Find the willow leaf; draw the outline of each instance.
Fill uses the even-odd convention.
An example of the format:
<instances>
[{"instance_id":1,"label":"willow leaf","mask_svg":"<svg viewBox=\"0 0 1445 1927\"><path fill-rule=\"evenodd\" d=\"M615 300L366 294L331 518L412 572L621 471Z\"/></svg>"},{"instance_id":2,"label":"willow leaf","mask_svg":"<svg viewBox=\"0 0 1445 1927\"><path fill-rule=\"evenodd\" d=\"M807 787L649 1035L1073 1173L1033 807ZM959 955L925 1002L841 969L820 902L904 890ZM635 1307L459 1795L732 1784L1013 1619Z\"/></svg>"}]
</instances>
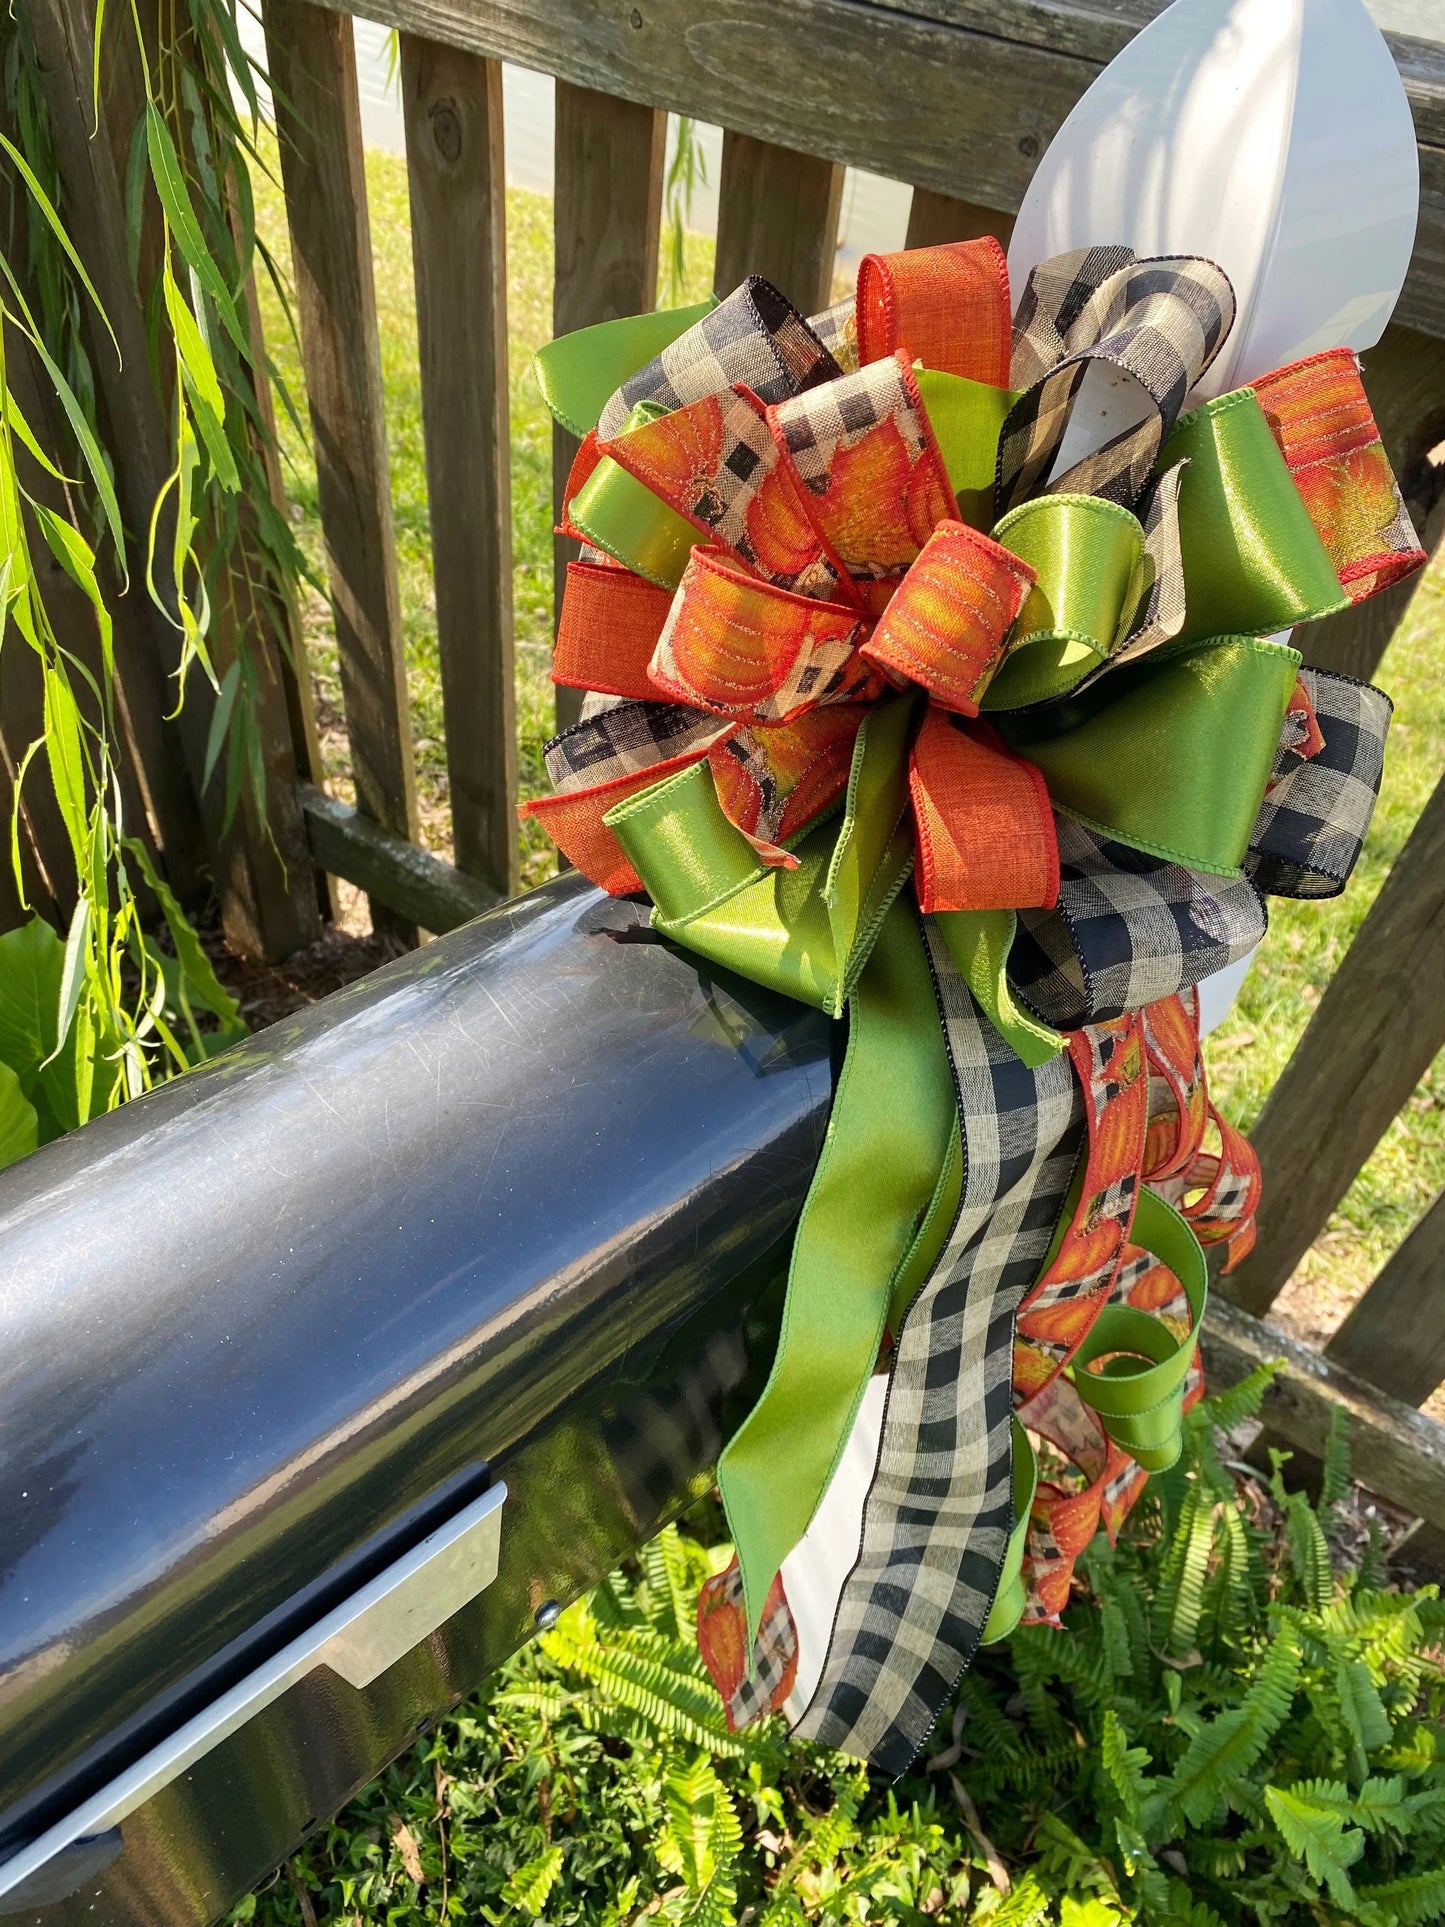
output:
<instances>
[{"instance_id":1,"label":"willow leaf","mask_svg":"<svg viewBox=\"0 0 1445 1927\"><path fill-rule=\"evenodd\" d=\"M171 134L157 106L151 100L146 109L147 142L152 176L175 242L188 267L193 270L214 305L224 327L247 362L251 361L250 344L233 296L207 244L192 207L182 168Z\"/></svg>"},{"instance_id":2,"label":"willow leaf","mask_svg":"<svg viewBox=\"0 0 1445 1927\"><path fill-rule=\"evenodd\" d=\"M23 154L4 133L0 131L0 146L16 167L56 239L68 258L77 277L93 304L103 323L120 359L120 348L107 314L88 272L58 213Z\"/></svg>"}]
</instances>

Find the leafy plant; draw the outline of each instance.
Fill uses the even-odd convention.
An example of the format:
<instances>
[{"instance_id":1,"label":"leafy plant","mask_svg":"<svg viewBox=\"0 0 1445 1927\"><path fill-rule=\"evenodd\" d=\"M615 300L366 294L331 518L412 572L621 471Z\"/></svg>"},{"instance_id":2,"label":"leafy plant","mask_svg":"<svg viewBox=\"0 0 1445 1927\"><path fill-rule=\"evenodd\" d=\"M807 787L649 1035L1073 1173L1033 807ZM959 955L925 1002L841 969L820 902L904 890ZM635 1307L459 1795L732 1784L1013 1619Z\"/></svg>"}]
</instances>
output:
<instances>
[{"instance_id":1,"label":"leafy plant","mask_svg":"<svg viewBox=\"0 0 1445 1927\"><path fill-rule=\"evenodd\" d=\"M89 337L101 354L120 354L109 320L65 221L65 201L31 29L22 11L5 43L4 113L19 142L0 132L0 162L10 179L13 257L0 251L0 625L7 647L33 651L43 687L43 730L14 771L10 850L20 902L27 901L20 829L24 784L48 778L70 847L77 903L64 944L37 919L2 940L0 997L13 1005L0 1055L0 1163L181 1069L242 1027L183 913L122 810L110 597L135 562L153 600L177 631L176 707L193 666L209 677L217 697L205 764L208 783L227 742L225 814L229 820L246 782L264 811L264 771L256 715L258 672L247 640L259 624L285 638L284 612L302 565L286 520L273 508L264 468L269 431L258 395L276 371L258 357L247 300L255 262L275 271L256 232L249 182L260 108L253 66L240 41L235 0L188 0L159 23L135 0L126 12L145 99L132 136L126 198L129 258L148 317L153 380L172 424L175 462L153 505L139 553L126 537L109 456L99 434ZM46 552L89 604L97 646L57 625L42 588ZM26 417L6 358L20 353L33 365L46 419ZM140 889L159 905L169 951L142 927ZM230 660L218 676L208 638L222 614ZM102 7L96 10L95 90L100 103Z\"/></svg>"},{"instance_id":2,"label":"leafy plant","mask_svg":"<svg viewBox=\"0 0 1445 1927\"><path fill-rule=\"evenodd\" d=\"M672 1528L576 1606L290 1863L288 1880L247 1901L238 1917L289 1927L302 1920L299 1887L315 1917L404 1924L450 1920L585 1922L783 1923L946 1920L1000 1927L1231 1927L1259 1921L1394 1927L1445 1915L1444 1609L1433 1591L1389 1592L1374 1571L1335 1573L1329 1534L1349 1477L1343 1432L1332 1441L1324 1504L1287 1492L1281 1478L1240 1480L1222 1461L1215 1427L1234 1428L1258 1408L1268 1371L1202 1405L1189 1420L1186 1452L1115 1549L1093 1547L1063 1631L1031 1627L984 1656L912 1774L890 1788L853 1761L789 1740L778 1721L732 1735L698 1658L692 1626L697 1588L730 1552ZM412 1869L396 1843L403 1815Z\"/></svg>"},{"instance_id":3,"label":"leafy plant","mask_svg":"<svg viewBox=\"0 0 1445 1927\"><path fill-rule=\"evenodd\" d=\"M1236 1424L1256 1410L1269 1375L1262 1371L1192 1415L1185 1459L1152 1485L1148 1511L1114 1550L1097 1541L1062 1636L1029 1627L965 1686L965 1705L1015 1708L1026 1716L1009 1737L994 1728L969 1780L974 1799L1000 1816L996 1838L1005 1853L1040 1848L1040 1877L1092 1882L1125 1919L1243 1922L1348 1919L1376 1927L1445 1913L1445 1760L1439 1719L1445 1710L1444 1610L1432 1586L1412 1594L1383 1590L1375 1572L1336 1573L1328 1532L1332 1509L1349 1485L1346 1440L1337 1426L1328 1451L1321 1507L1283 1485L1283 1454L1267 1482L1241 1481L1220 1461L1214 1426Z\"/></svg>"},{"instance_id":4,"label":"leafy plant","mask_svg":"<svg viewBox=\"0 0 1445 1927\"><path fill-rule=\"evenodd\" d=\"M685 256L686 233L697 188L707 184L706 158L694 120L686 115L678 118L676 143L668 166L664 184L665 220L667 237L668 305L676 305L682 300L686 269Z\"/></svg>"}]
</instances>

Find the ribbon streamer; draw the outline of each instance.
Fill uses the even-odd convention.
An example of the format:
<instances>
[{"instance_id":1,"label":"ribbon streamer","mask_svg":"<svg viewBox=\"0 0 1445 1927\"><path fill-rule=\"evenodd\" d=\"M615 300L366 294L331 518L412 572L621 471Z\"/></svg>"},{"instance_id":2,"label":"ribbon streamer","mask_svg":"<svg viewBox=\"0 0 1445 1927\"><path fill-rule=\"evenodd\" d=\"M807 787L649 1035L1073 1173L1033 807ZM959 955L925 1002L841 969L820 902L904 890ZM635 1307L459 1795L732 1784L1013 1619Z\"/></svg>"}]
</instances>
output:
<instances>
[{"instance_id":1,"label":"ribbon streamer","mask_svg":"<svg viewBox=\"0 0 1445 1927\"><path fill-rule=\"evenodd\" d=\"M856 298L809 322L755 277L719 305L607 324L543 349L538 368L549 405L581 440L563 520L590 548L569 571L553 674L598 696L547 752L556 794L527 805L577 865L613 892L647 891L653 928L701 955L850 1022L824 1150L800 1221L774 1371L718 1467L739 1564L708 1590L705 1638L734 1720L778 1705L796 1653L777 1573L828 1489L879 1355L892 1358L883 1439L854 1566L802 1732L901 1772L981 1640L1056 1611L1084 1530L1115 1529L1148 1471L1169 1464L1193 1395L1208 1242L1237 1262L1251 1240L1258 1167L1205 1095L1191 986L1247 953L1264 933L1263 893L1329 896L1349 877L1378 788L1389 701L1370 687L1310 669L1274 633L1373 593L1422 561L1348 353L1319 356L1185 413L1186 398L1233 325L1233 291L1214 263L1093 247L1035 269L1012 317L1002 253L991 240L865 260ZM1127 378L1120 432L1059 474L1075 400L1095 363ZM1036 1475L1030 1430L1079 1468L1082 1490Z\"/></svg>"}]
</instances>

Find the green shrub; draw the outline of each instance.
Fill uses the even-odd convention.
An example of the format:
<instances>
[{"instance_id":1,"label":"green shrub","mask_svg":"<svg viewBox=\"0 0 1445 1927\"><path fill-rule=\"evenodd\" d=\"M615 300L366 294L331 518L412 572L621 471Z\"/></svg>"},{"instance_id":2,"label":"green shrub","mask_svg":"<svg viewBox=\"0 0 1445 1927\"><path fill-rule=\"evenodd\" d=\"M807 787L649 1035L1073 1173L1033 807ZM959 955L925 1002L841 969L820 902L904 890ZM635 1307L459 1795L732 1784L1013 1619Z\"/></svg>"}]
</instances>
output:
<instances>
[{"instance_id":1,"label":"green shrub","mask_svg":"<svg viewBox=\"0 0 1445 1927\"><path fill-rule=\"evenodd\" d=\"M1331 1441L1319 1507L1272 1480L1242 1480L1222 1462L1215 1426L1234 1428L1257 1408L1269 1374L1259 1374L1192 1415L1181 1464L1157 1481L1114 1551L1100 1540L1087 1556L1064 1632L1024 1628L968 1676L915 1771L893 1788L842 1757L789 1741L779 1722L731 1736L697 1654L692 1621L698 1585L729 1553L669 1527L626 1573L612 1576L386 1775L237 1916L265 1923L479 1921L753 1923L951 1920L1011 1927L1358 1921L1366 1927L1404 1927L1445 1915L1445 1667L1440 1648L1445 1612L1434 1590L1386 1590L1374 1541L1357 1571L1337 1574L1330 1533L1349 1478L1342 1434Z\"/></svg>"}]
</instances>

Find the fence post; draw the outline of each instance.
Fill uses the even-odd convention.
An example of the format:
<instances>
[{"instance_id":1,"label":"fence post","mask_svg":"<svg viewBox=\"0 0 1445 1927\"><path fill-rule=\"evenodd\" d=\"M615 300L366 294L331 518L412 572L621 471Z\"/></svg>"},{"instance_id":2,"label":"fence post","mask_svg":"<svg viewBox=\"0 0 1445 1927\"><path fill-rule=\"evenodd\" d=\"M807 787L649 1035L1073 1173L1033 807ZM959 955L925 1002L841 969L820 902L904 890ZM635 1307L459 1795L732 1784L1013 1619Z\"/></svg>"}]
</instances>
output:
<instances>
[{"instance_id":1,"label":"fence post","mask_svg":"<svg viewBox=\"0 0 1445 1927\"><path fill-rule=\"evenodd\" d=\"M402 33L400 44L439 656L442 675L449 791L456 867L510 895L518 889L517 758L513 622L502 64Z\"/></svg>"},{"instance_id":2,"label":"fence post","mask_svg":"<svg viewBox=\"0 0 1445 1927\"><path fill-rule=\"evenodd\" d=\"M656 298L667 115L663 112L559 80L555 92L554 208L555 250L553 325L555 335L653 308ZM564 428L553 426L553 517L560 520L565 485L578 444ZM577 544L559 536L554 543L554 612L560 612L567 563L576 557ZM557 728L576 720L583 700L580 690L556 689Z\"/></svg>"},{"instance_id":3,"label":"fence post","mask_svg":"<svg viewBox=\"0 0 1445 1927\"><path fill-rule=\"evenodd\" d=\"M766 277L807 315L830 305L838 222L845 171L841 165L726 129L723 143L714 288L723 297L752 272Z\"/></svg>"},{"instance_id":4,"label":"fence post","mask_svg":"<svg viewBox=\"0 0 1445 1927\"><path fill-rule=\"evenodd\" d=\"M911 204L905 246L914 249L979 238L986 234L993 235L1006 250L1015 221L1014 214L984 208L929 189L915 188ZM1020 290L1013 290L1015 301Z\"/></svg>"},{"instance_id":5,"label":"fence post","mask_svg":"<svg viewBox=\"0 0 1445 1927\"><path fill-rule=\"evenodd\" d=\"M397 836L416 841L418 824L384 416L378 328L351 18L299 0L266 0L264 15L275 102L308 401L315 440L318 491L357 804L364 814ZM372 925L414 942L416 927L372 899Z\"/></svg>"},{"instance_id":6,"label":"fence post","mask_svg":"<svg viewBox=\"0 0 1445 1927\"><path fill-rule=\"evenodd\" d=\"M1445 783L1442 779L1413 830L1271 1094L1251 1137L1263 1168L1265 1201L1256 1251L1220 1287L1257 1317L1265 1314L1445 1040L1445 1000L1440 991L1440 959L1445 943Z\"/></svg>"},{"instance_id":7,"label":"fence post","mask_svg":"<svg viewBox=\"0 0 1445 1927\"><path fill-rule=\"evenodd\" d=\"M1397 1397L1420 1406L1445 1378L1445 1293L1438 1288L1445 1277L1445 1195L1442 1191L1398 1248L1326 1345L1326 1355Z\"/></svg>"}]
</instances>

